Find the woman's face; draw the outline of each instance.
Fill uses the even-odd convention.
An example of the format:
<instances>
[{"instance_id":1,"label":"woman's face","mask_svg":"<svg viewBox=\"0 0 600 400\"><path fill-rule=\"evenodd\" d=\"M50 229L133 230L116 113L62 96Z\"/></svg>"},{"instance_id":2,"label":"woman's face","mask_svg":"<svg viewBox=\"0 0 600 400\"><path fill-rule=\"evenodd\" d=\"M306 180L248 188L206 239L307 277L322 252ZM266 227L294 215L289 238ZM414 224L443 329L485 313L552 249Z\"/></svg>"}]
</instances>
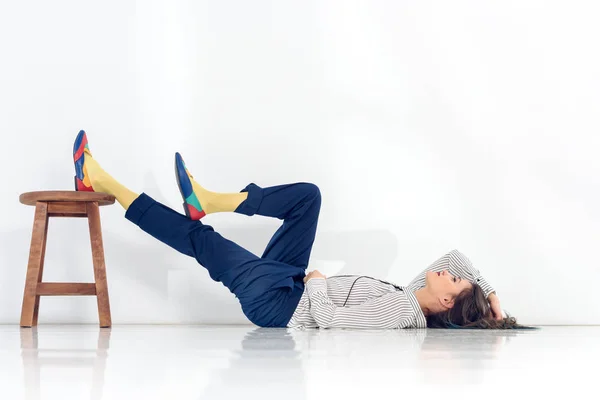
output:
<instances>
[{"instance_id":1,"label":"woman's face","mask_svg":"<svg viewBox=\"0 0 600 400\"><path fill-rule=\"evenodd\" d=\"M468 280L453 276L446 270L439 272L427 272L426 277L426 286L431 294L435 297L436 301L431 312L443 312L453 307L454 303L454 298L464 290L467 289L472 288L472 284Z\"/></svg>"}]
</instances>

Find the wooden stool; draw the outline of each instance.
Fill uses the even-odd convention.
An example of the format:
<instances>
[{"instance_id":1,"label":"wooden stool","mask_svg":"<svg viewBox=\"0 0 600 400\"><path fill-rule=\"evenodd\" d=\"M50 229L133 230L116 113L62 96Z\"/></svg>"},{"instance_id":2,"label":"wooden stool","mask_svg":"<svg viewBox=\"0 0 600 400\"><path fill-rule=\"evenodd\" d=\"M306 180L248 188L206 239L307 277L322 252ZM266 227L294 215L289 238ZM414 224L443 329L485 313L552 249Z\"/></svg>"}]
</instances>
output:
<instances>
[{"instance_id":1,"label":"wooden stool","mask_svg":"<svg viewBox=\"0 0 600 400\"><path fill-rule=\"evenodd\" d=\"M37 326L40 296L75 295L93 295L97 297L100 327L111 327L111 318L105 266L104 253L99 212L99 206L114 204L114 196L104 193L69 191L39 191L20 194L19 200L22 204L36 206L30 250L21 315L21 327ZM49 217L88 217L92 252L95 283L47 283L42 281Z\"/></svg>"}]
</instances>

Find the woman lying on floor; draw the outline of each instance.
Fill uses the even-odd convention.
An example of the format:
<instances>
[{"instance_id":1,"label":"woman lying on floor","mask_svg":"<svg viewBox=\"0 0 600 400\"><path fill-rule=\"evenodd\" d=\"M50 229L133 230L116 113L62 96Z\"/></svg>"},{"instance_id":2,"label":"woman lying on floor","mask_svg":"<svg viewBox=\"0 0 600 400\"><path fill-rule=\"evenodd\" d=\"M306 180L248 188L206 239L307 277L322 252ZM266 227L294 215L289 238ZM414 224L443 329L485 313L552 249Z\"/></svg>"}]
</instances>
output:
<instances>
[{"instance_id":1,"label":"woman lying on floor","mask_svg":"<svg viewBox=\"0 0 600 400\"><path fill-rule=\"evenodd\" d=\"M299 327L385 329L396 328L482 328L501 329L520 328L515 319L504 315L494 290L461 252L454 250L442 256L406 286L400 286L368 276L342 275L327 278L316 270L306 273L317 225L321 202L319 187L311 183L295 183L263 188L251 183L238 193L218 193L207 190L197 183L187 169L178 152L175 157L176 178L184 201L185 216L157 202L144 193L138 194L127 189L101 168L90 152L86 132L80 131L74 143L75 179L76 190L102 192L114 195L126 211L125 217L146 232L179 252L195 258L208 272L212 279L225 285L238 299L245 316L253 323L262 327ZM284 222L268 243L263 255L259 257L235 243L223 237L210 226L199 221L204 215L217 212L235 212L251 216L256 214L280 219Z\"/></svg>"}]
</instances>

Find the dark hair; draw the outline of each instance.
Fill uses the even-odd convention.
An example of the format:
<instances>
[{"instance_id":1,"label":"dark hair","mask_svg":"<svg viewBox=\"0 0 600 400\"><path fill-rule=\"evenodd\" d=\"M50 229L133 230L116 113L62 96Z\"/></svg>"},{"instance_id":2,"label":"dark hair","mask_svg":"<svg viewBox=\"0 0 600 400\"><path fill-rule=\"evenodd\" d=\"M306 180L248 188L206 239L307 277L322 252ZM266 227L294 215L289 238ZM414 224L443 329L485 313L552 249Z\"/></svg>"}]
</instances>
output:
<instances>
[{"instance_id":1,"label":"dark hair","mask_svg":"<svg viewBox=\"0 0 600 400\"><path fill-rule=\"evenodd\" d=\"M488 301L481 287L477 284L473 284L473 288L464 290L455 298L453 307L443 312L430 315L427 318L427 328L458 329L534 329L536 328L519 325L514 317L508 316L500 320L494 319L492 311Z\"/></svg>"}]
</instances>

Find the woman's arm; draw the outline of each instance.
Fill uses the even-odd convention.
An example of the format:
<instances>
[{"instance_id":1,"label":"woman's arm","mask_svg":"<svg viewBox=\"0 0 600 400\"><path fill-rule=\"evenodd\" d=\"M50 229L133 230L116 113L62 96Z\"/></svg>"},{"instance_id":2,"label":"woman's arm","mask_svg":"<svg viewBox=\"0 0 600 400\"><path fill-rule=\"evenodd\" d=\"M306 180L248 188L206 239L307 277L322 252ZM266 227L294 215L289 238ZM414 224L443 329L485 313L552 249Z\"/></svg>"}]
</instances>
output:
<instances>
[{"instance_id":1,"label":"woman's arm","mask_svg":"<svg viewBox=\"0 0 600 400\"><path fill-rule=\"evenodd\" d=\"M469 280L472 283L478 284L482 289L489 301L490 299L490 294L495 292L494 288L482 277L478 269L474 267L469 259L462 253L455 249L444 255L434 262L417 276L413 280L408 286L408 287L413 289L425 286L425 275L427 271L437 272L446 269L453 275Z\"/></svg>"},{"instance_id":2,"label":"woman's arm","mask_svg":"<svg viewBox=\"0 0 600 400\"><path fill-rule=\"evenodd\" d=\"M360 305L341 307L335 305L327 295L327 286L324 278L312 278L307 281L306 286L310 302L310 310L311 314L320 328L352 328L375 329L405 328L411 326L415 319L415 305L411 303L406 293L398 291L389 293L376 298L370 299Z\"/></svg>"}]
</instances>

